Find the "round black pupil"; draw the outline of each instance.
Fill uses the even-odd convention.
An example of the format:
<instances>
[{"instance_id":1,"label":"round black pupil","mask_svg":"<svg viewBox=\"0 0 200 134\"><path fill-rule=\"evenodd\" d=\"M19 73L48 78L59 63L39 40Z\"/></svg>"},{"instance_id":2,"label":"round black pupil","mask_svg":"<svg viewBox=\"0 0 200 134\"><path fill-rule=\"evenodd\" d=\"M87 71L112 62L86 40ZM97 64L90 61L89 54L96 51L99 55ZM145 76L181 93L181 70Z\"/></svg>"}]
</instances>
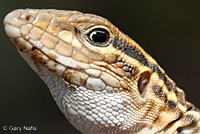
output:
<instances>
[{"instance_id":1,"label":"round black pupil","mask_svg":"<svg viewBox=\"0 0 200 134\"><path fill-rule=\"evenodd\" d=\"M99 31L101 30L96 30L92 32L90 36L91 36L92 41L96 43L103 43L107 41L108 39L108 32L104 30Z\"/></svg>"}]
</instances>

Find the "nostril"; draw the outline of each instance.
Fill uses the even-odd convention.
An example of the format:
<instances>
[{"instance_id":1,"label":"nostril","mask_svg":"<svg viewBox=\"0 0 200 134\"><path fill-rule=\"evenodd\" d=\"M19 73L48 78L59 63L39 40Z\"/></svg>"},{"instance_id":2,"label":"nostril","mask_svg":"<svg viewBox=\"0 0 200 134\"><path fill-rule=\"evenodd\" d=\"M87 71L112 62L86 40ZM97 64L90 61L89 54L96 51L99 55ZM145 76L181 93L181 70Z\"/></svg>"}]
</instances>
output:
<instances>
[{"instance_id":1,"label":"nostril","mask_svg":"<svg viewBox=\"0 0 200 134\"><path fill-rule=\"evenodd\" d=\"M33 20L33 16L31 15L26 15L24 19L28 22L31 22Z\"/></svg>"},{"instance_id":2,"label":"nostril","mask_svg":"<svg viewBox=\"0 0 200 134\"><path fill-rule=\"evenodd\" d=\"M34 18L34 16L28 13L25 13L21 15L19 19L23 19L21 20L28 22L32 22Z\"/></svg>"}]
</instances>

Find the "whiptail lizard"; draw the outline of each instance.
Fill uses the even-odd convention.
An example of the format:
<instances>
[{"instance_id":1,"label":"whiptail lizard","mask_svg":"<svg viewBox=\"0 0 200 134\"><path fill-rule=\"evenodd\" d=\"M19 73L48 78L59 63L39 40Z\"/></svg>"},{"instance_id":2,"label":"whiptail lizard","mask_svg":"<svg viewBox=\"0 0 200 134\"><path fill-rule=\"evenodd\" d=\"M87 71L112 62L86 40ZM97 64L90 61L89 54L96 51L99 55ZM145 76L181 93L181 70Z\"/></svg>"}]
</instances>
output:
<instances>
[{"instance_id":1,"label":"whiptail lizard","mask_svg":"<svg viewBox=\"0 0 200 134\"><path fill-rule=\"evenodd\" d=\"M200 133L200 113L198 108L186 101L184 92L166 75L164 71L151 56L146 53L139 45L104 18L90 14L84 14L80 12L74 11L52 10L54 9L45 10L27 9L23 10L19 9L11 12L5 18L4 23L6 32L21 55L46 84L49 88L52 95L58 106L68 120L79 130L85 134L152 134L156 133L163 134L195 134Z\"/></svg>"}]
</instances>

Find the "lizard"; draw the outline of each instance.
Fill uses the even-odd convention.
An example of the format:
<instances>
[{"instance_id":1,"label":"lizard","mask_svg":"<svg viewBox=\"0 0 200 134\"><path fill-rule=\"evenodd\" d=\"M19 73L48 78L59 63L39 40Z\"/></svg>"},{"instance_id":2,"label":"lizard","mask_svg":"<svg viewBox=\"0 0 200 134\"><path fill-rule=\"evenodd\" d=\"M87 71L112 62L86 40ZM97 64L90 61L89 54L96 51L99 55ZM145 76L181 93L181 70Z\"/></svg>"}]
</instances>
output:
<instances>
[{"instance_id":1,"label":"lizard","mask_svg":"<svg viewBox=\"0 0 200 134\"><path fill-rule=\"evenodd\" d=\"M200 110L191 103L186 100L184 91L177 86L174 81L170 79L164 71L152 57L131 38L123 33L107 19L96 15L74 11L70 11L51 9L16 9L8 14L4 20L5 31L22 57L47 85L57 105L64 115L72 125L84 134L179 134L200 134Z\"/></svg>"}]
</instances>

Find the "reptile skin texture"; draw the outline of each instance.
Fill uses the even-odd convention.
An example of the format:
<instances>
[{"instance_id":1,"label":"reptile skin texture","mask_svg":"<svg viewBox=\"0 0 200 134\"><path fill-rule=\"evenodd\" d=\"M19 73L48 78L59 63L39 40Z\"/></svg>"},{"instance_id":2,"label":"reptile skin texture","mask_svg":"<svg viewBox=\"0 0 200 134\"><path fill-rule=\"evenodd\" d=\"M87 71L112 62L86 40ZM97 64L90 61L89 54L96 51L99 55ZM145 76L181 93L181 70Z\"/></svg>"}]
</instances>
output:
<instances>
[{"instance_id":1,"label":"reptile skin texture","mask_svg":"<svg viewBox=\"0 0 200 134\"><path fill-rule=\"evenodd\" d=\"M200 134L200 113L199 109L189 102L185 100L185 95L182 89L178 88L174 82L166 75L164 71L150 55L148 54L135 42L107 20L96 15L83 13L75 11L69 11L49 9L42 10L34 9L19 9L13 11L6 16L4 20L5 31L21 55L27 62L30 66L46 84L58 106L69 122L84 134Z\"/></svg>"}]
</instances>

